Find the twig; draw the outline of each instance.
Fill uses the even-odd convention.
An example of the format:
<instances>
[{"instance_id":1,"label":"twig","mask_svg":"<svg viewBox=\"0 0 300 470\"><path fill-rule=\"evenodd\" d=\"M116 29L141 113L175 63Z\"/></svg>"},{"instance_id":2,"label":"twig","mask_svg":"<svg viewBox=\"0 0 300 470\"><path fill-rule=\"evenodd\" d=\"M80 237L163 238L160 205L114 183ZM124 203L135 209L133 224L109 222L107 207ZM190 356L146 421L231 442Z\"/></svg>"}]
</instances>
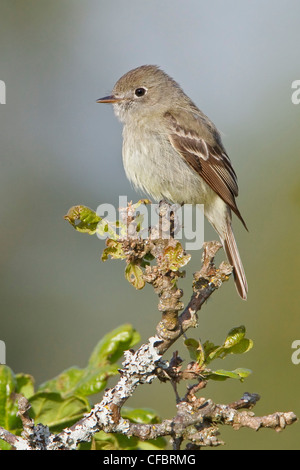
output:
<instances>
[{"instance_id":1,"label":"twig","mask_svg":"<svg viewBox=\"0 0 300 470\"><path fill-rule=\"evenodd\" d=\"M80 442L88 442L100 430L109 433L120 433L129 437L134 436L142 440L153 439L163 436L171 436L174 449L179 449L183 440L189 439L189 448L221 445L222 441L218 439L217 424L231 425L235 429L246 427L256 430L263 428L281 430L297 420L293 412L283 413L279 412L263 417L257 417L249 410L240 411L241 408L252 408L259 398L256 394L246 394L239 400L228 405L219 405L203 398L196 399L195 392L205 386L204 381L190 387L184 399L177 403L177 413L175 417L156 424L135 424L121 417L121 409L128 398L132 396L137 387L141 384L151 383L157 377L168 373L168 364L162 360L162 356L179 337L188 329L197 325L197 313L210 295L226 281L233 270L227 263L222 263L218 269L213 264L214 257L220 246L218 242L205 243L203 255L203 265L200 271L194 274L193 294L187 306L178 317L178 313L182 308L179 299L183 293L176 287L176 281L182 274L178 271L170 269L163 256L167 247L174 248L174 240L164 242L158 241L151 244L151 250L156 256L158 263L155 269L149 269L145 275L147 282L152 283L160 298L160 306L163 316L158 326L156 335L152 337L136 351L126 351L118 383L112 388L105 392L101 401L77 423L57 434L52 434L46 426L35 425L28 415L29 404L24 397L19 399L19 415L23 424L22 437L16 436L0 427L0 438L11 444L15 449L30 450L38 449L57 450L75 450ZM128 243L127 248L128 257L133 257ZM141 242L140 249L145 251L145 246Z\"/></svg>"}]
</instances>

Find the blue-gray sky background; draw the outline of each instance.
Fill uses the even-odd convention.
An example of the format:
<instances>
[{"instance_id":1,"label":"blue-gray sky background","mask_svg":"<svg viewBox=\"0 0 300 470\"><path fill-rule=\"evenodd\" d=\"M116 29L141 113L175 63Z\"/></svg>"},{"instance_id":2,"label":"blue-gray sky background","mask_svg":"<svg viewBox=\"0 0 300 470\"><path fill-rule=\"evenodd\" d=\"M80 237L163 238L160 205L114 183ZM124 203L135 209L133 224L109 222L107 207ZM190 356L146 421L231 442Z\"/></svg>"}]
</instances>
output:
<instances>
[{"instance_id":1,"label":"blue-gray sky background","mask_svg":"<svg viewBox=\"0 0 300 470\"><path fill-rule=\"evenodd\" d=\"M157 64L178 81L189 96L218 126L239 178L240 193L238 204L250 230L248 234L236 219L234 227L249 282L249 299L245 303L238 298L232 281L213 296L200 314L199 328L191 333L196 338L221 342L230 328L244 323L255 347L249 354L220 363L221 368L249 367L254 373L244 384L228 382L211 384L204 393L218 402L235 401L246 391L260 393L262 398L255 410L257 414L294 410L299 417L300 367L291 363L292 342L300 338L299 295L300 107L291 103L292 81L300 79L299 26L300 4L298 0L210 0L147 0L143 1L101 0L0 0L0 79L5 81L7 90L6 105L0 105L0 221L1 298L0 339L6 341L7 363L14 371L32 373L39 384L72 365L84 366L93 347L102 335L123 323L130 323L147 339L158 321L157 300L149 286L137 293L125 280L123 262L111 261L104 264L99 260L105 242L76 232L62 218L72 205L83 204L94 209L104 201L117 205L120 194L136 201L140 198L131 188L125 176L121 161L121 128L110 107L96 104L96 99L108 93L118 78L130 69L143 64ZM245 430L238 433L225 429L222 434L228 449L252 448L273 449L299 448L299 428L297 424L280 434L266 430L258 434ZM175 413L175 401L170 384L157 384L142 387L128 405L152 407L162 414L170 416ZM183 284L186 300L190 294L192 274L199 266L200 254L194 253ZM206 239L214 239L215 235L207 226Z\"/></svg>"}]
</instances>

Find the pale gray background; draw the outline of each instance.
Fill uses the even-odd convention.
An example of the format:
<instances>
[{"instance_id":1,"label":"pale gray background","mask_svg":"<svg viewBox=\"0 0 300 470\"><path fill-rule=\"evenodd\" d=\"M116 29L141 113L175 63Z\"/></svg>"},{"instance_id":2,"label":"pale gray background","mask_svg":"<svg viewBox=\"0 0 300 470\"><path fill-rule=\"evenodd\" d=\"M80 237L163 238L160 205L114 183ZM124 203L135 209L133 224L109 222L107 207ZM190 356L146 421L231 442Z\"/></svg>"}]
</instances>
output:
<instances>
[{"instance_id":1,"label":"pale gray background","mask_svg":"<svg viewBox=\"0 0 300 470\"><path fill-rule=\"evenodd\" d=\"M235 230L249 282L249 299L245 303L238 298L232 281L209 301L200 315L200 327L192 333L194 337L221 343L230 327L244 324L256 347L247 355L221 362L217 366L224 368L249 367L254 373L244 384L234 382L214 383L205 390L205 395L219 402L234 401L245 391L261 393L262 398L256 409L257 414L293 410L299 415L300 367L291 363L291 343L300 337L299 302L299 232L300 184L299 137L300 107L291 103L291 82L299 78L300 4L298 0L210 0L143 0L84 0L0 0L0 77L7 85L7 105L0 105L0 138L1 146L0 201L1 310L0 339L6 342L8 364L14 371L32 373L38 384L72 365L84 366L93 347L103 334L123 323L132 323L144 340L152 333L159 318L156 298L149 286L137 293L124 279L124 263L115 261L101 263L100 256L105 244L96 238L77 233L62 218L71 205L82 203L94 209L103 202L117 204L119 193L137 202L140 196L130 188L121 163L121 128L109 106L95 104L96 99L110 92L116 80L129 69L144 64L157 64L177 80L191 97L222 131L224 142L239 177L240 193L238 204L249 227L248 234L236 219ZM258 434L245 430L235 433L229 428L222 431L228 449L259 448L266 449L299 448L299 428L297 424L281 434L266 430ZM152 407L166 417L175 413L174 395L170 384L157 384L142 387L128 405ZM188 299L192 274L199 266L200 254L195 253L183 285ZM206 239L216 238L207 227Z\"/></svg>"}]
</instances>

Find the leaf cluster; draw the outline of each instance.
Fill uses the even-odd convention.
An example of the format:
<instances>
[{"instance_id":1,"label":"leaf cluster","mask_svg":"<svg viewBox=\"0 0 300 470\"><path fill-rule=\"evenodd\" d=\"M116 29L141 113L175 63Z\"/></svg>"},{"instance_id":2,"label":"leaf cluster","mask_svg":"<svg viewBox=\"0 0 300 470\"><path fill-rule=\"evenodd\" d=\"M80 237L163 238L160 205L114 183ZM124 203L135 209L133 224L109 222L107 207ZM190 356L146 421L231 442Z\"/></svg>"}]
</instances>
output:
<instances>
[{"instance_id":1,"label":"leaf cluster","mask_svg":"<svg viewBox=\"0 0 300 470\"><path fill-rule=\"evenodd\" d=\"M210 341L206 341L202 346L201 342L192 338L185 340L185 345L188 349L191 359L195 362L202 377L206 380L225 380L229 378L237 379L242 381L251 374L251 370L243 368L238 368L231 371L222 369L212 370L209 368L211 362L217 359L223 359L229 355L234 354L242 354L248 352L253 346L253 340L245 338L246 331L244 326L240 326L234 328L229 331L222 345L218 346Z\"/></svg>"},{"instance_id":2,"label":"leaf cluster","mask_svg":"<svg viewBox=\"0 0 300 470\"><path fill-rule=\"evenodd\" d=\"M52 432L58 432L80 420L84 414L90 411L92 407L89 397L102 391L106 386L109 378L118 374L119 366L117 362L123 355L124 351L135 345L140 339L139 334L133 329L131 325L125 324L105 335L98 343L92 353L85 368L71 367L52 379L35 388L34 377L28 374L22 373L15 374L8 365L0 365L0 426L17 435L22 433L22 424L18 414L18 399L22 395L28 399L31 405L30 416L37 423L47 425ZM130 440L123 436L115 435L113 436L100 432L95 435L92 443L84 444L82 448L107 448L111 447L133 449L145 444L135 439ZM154 411L145 409L123 409L125 417L133 421L146 423L155 422L159 419ZM0 449L10 449L9 445L0 439ZM164 445L164 440L159 440L156 444L160 447ZM156 443L150 444L155 448Z\"/></svg>"},{"instance_id":3,"label":"leaf cluster","mask_svg":"<svg viewBox=\"0 0 300 470\"><path fill-rule=\"evenodd\" d=\"M145 268L150 265L154 257L152 253L153 245L153 238L149 237L146 242L142 235L145 230L142 226L143 220L143 215L137 213L141 204L148 204L149 200L141 200L134 204L129 204L126 214L126 222L119 220L112 222L100 217L91 209L82 205L72 207L64 217L77 231L92 235L96 234L101 237L106 237L106 247L103 251L101 259L106 262L109 258L114 260L121 259L126 260L125 277L132 286L139 290L143 288L146 283ZM190 261L191 256L184 251L180 243L176 242L174 246L169 244L166 247L163 254L164 269L177 272Z\"/></svg>"}]
</instances>

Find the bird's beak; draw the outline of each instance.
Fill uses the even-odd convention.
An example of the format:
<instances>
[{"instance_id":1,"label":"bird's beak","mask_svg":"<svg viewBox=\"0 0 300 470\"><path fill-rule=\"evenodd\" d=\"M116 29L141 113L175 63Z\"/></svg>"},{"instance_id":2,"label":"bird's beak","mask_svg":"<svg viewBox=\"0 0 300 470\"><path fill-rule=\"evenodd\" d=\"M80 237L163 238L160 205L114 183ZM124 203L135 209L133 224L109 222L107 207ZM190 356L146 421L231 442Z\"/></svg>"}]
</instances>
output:
<instances>
[{"instance_id":1,"label":"bird's beak","mask_svg":"<svg viewBox=\"0 0 300 470\"><path fill-rule=\"evenodd\" d=\"M109 95L111 96L108 96L101 98L96 101L98 103L115 103L121 101L121 98L117 98L117 97L113 95Z\"/></svg>"}]
</instances>

